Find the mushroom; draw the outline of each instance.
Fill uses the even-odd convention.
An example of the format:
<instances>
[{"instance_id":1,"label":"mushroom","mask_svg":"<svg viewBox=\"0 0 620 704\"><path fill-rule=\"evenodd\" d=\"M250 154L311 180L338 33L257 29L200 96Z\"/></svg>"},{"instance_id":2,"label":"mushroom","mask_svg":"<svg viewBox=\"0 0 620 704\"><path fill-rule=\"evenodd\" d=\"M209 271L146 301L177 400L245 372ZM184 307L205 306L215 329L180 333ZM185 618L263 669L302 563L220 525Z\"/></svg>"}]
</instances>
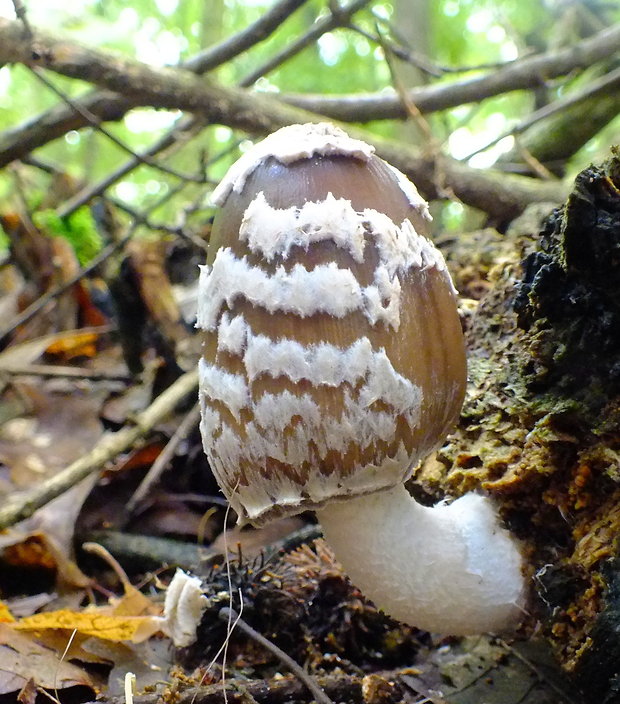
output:
<instances>
[{"instance_id":1,"label":"mushroom","mask_svg":"<svg viewBox=\"0 0 620 704\"><path fill-rule=\"evenodd\" d=\"M197 326L203 330L204 350L200 365L201 429L205 451L224 494L241 519L258 526L275 517L315 509L326 538L354 584L389 616L427 630L456 635L510 629L521 620L524 601L522 559L517 542L501 524L490 498L474 493L429 508L415 501L403 485L417 463L442 442L461 411L466 381L464 342L456 305L456 294L442 255L425 236L430 218L427 204L405 176L373 153L373 148L328 123L286 126L253 147L234 164L212 196L219 208L214 221L207 264L201 270Z\"/></svg>"}]
</instances>

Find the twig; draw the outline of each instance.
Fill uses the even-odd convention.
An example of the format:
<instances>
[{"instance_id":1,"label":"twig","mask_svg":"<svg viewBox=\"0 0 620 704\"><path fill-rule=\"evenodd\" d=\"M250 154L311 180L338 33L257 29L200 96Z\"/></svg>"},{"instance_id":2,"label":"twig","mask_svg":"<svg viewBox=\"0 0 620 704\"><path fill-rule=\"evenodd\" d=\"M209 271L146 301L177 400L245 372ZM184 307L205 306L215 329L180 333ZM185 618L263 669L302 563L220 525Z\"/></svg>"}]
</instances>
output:
<instances>
[{"instance_id":1,"label":"twig","mask_svg":"<svg viewBox=\"0 0 620 704\"><path fill-rule=\"evenodd\" d=\"M95 541L88 541L81 544L82 550L98 557L108 565L116 575L121 584L126 592L131 590L132 586L127 574L116 558L108 551L106 547Z\"/></svg>"},{"instance_id":2,"label":"twig","mask_svg":"<svg viewBox=\"0 0 620 704\"><path fill-rule=\"evenodd\" d=\"M179 445L188 435L198 423L200 416L200 408L197 402L179 425L167 444L155 460L147 473L126 505L126 511L129 516L133 513L136 507L145 497L151 489L153 485L157 482L173 457Z\"/></svg>"},{"instance_id":3,"label":"twig","mask_svg":"<svg viewBox=\"0 0 620 704\"><path fill-rule=\"evenodd\" d=\"M315 698L315 700L321 704L333 704L332 700L328 697L324 690L320 688L314 680L303 668L281 649L255 630L239 617L233 609L228 607L223 607L219 612L219 617L227 622L231 619L237 619L236 623L237 627L256 642L268 650L279 659L281 663L287 667L292 673L302 681Z\"/></svg>"},{"instance_id":4,"label":"twig","mask_svg":"<svg viewBox=\"0 0 620 704\"><path fill-rule=\"evenodd\" d=\"M515 135L515 145L524 162L542 179L547 180L555 180L556 176L529 151L522 143L518 135Z\"/></svg>"},{"instance_id":5,"label":"twig","mask_svg":"<svg viewBox=\"0 0 620 704\"><path fill-rule=\"evenodd\" d=\"M199 74L205 73L241 54L267 38L300 7L308 0L281 0L276 2L256 21L238 33L207 49L183 63L183 67Z\"/></svg>"},{"instance_id":6,"label":"twig","mask_svg":"<svg viewBox=\"0 0 620 704\"><path fill-rule=\"evenodd\" d=\"M385 59L391 78L392 84L396 92L399 96L406 110L408 117L412 118L429 143L430 151L439 152L439 146L432 132L430 125L421 112L412 97L406 90L399 77L392 59L394 55L393 49L381 33L377 25L377 40L383 51Z\"/></svg>"},{"instance_id":7,"label":"twig","mask_svg":"<svg viewBox=\"0 0 620 704\"><path fill-rule=\"evenodd\" d=\"M371 12L378 23L386 26L399 43L389 42L392 52L401 60L411 64L422 71L434 77L440 77L445 74L463 73L486 70L496 71L514 63L517 59L507 61L483 63L469 66L449 66L432 61L428 57L417 52L412 52L405 41L391 22L380 16L374 8ZM371 41L378 42L378 37L357 27L351 27Z\"/></svg>"},{"instance_id":8,"label":"twig","mask_svg":"<svg viewBox=\"0 0 620 704\"><path fill-rule=\"evenodd\" d=\"M55 378L64 378L81 379L89 381L120 382L128 384L132 381L131 377L126 374L116 374L76 367L31 364L29 365L2 364L0 360L0 373L6 373L12 375L22 375Z\"/></svg>"},{"instance_id":9,"label":"twig","mask_svg":"<svg viewBox=\"0 0 620 704\"><path fill-rule=\"evenodd\" d=\"M347 25L351 30L373 43L375 43L383 47L387 45L390 51L395 57L404 62L410 64L424 73L435 78L441 77L444 73L444 69L439 67L424 56L413 52L401 45L386 37L379 32L375 35L365 30L352 22ZM373 12L377 23L381 19Z\"/></svg>"},{"instance_id":10,"label":"twig","mask_svg":"<svg viewBox=\"0 0 620 704\"><path fill-rule=\"evenodd\" d=\"M550 79L566 75L577 69L583 69L611 56L620 49L620 23L564 49L523 57L501 68L471 78L414 88L409 92L421 112L428 113L452 108L517 90L525 90L543 85ZM277 97L288 103L338 120L354 122L390 119L404 119L406 112L398 95L381 93L366 94L336 95L282 94Z\"/></svg>"},{"instance_id":11,"label":"twig","mask_svg":"<svg viewBox=\"0 0 620 704\"><path fill-rule=\"evenodd\" d=\"M165 564L177 566L187 570L193 570L210 558L221 553L217 551L194 544L166 538L108 530L89 532L85 534L76 536L78 541L93 542L105 547L123 565L131 572L155 570Z\"/></svg>"},{"instance_id":12,"label":"twig","mask_svg":"<svg viewBox=\"0 0 620 704\"><path fill-rule=\"evenodd\" d=\"M280 0L258 20L239 33L183 63L183 67L199 75L212 69L236 56L267 38L299 7L308 0ZM84 188L63 205L58 212L60 216L67 215L88 202L96 195L101 194L114 183L137 167L140 163L139 154L137 157L127 162L112 173L93 186ZM199 131L204 127L204 119L198 115L181 117L170 130L144 151L141 156L149 158L169 147L177 141L182 134L188 134ZM229 149L215 159L227 154ZM212 164L215 160L211 160L207 165Z\"/></svg>"},{"instance_id":13,"label":"twig","mask_svg":"<svg viewBox=\"0 0 620 704\"><path fill-rule=\"evenodd\" d=\"M89 264L82 268L74 275L61 284L50 290L32 303L22 312L12 319L11 323L0 330L0 341L10 334L18 327L26 323L46 307L49 303L68 289L89 273L94 270L117 251L123 248L132 236L137 226L133 225L124 237L117 241L106 246Z\"/></svg>"},{"instance_id":14,"label":"twig","mask_svg":"<svg viewBox=\"0 0 620 704\"><path fill-rule=\"evenodd\" d=\"M337 12L332 11L330 15L317 21L307 33L292 42L279 52L244 77L238 84L243 87L249 87L259 78L266 75L314 42L324 34L340 26L346 26L353 15L369 3L369 0L353 0L349 5L339 8Z\"/></svg>"},{"instance_id":15,"label":"twig","mask_svg":"<svg viewBox=\"0 0 620 704\"><path fill-rule=\"evenodd\" d=\"M544 84L546 80L588 67L614 54L620 46L620 25L615 25L564 49L521 58L502 68L471 78L416 88L410 91L415 103L424 114L482 100L511 91L530 89ZM405 111L398 96L383 93L369 94L340 95L284 94L273 97L336 120L359 122L387 119L404 119ZM87 122L74 111L57 106L13 129L0 133L0 167L67 133L85 126ZM140 92L132 92L131 100L112 91L94 91L75 101L103 120L121 120L130 108L149 103ZM0 63L18 60L19 48L8 44L8 37L20 36L18 27L13 28L0 21ZM223 120L223 124L232 124L229 120ZM214 103L214 97L206 101Z\"/></svg>"},{"instance_id":16,"label":"twig","mask_svg":"<svg viewBox=\"0 0 620 704\"><path fill-rule=\"evenodd\" d=\"M496 640L504 649L518 660L536 676L540 682L544 683L560 697L562 701L567 702L567 704L576 704L575 700L561 687L556 684L552 679L548 677L533 663L516 649L507 642L500 638Z\"/></svg>"},{"instance_id":17,"label":"twig","mask_svg":"<svg viewBox=\"0 0 620 704\"><path fill-rule=\"evenodd\" d=\"M200 176L195 176L183 174L152 159L147 155L142 155L136 152L108 130L102 126L99 117L91 112L78 102L73 100L46 78L42 72L35 66L29 66L28 68L37 79L64 102L74 110L82 115L89 125L102 134L124 151L129 154L141 164L145 164L151 167L173 176L181 180L199 183L204 183L204 178Z\"/></svg>"},{"instance_id":18,"label":"twig","mask_svg":"<svg viewBox=\"0 0 620 704\"><path fill-rule=\"evenodd\" d=\"M13 5L16 18L23 24L24 34L24 38L28 40L32 38L33 34L32 30L29 23L27 16L27 11L21 0L13 0Z\"/></svg>"},{"instance_id":19,"label":"twig","mask_svg":"<svg viewBox=\"0 0 620 704\"><path fill-rule=\"evenodd\" d=\"M528 128L541 121L599 93L608 94L611 88L617 89L620 84L620 66L610 72L593 81L584 89L552 102L535 111L519 123L469 154L462 159L466 161L473 156L490 148L506 137L523 133Z\"/></svg>"},{"instance_id":20,"label":"twig","mask_svg":"<svg viewBox=\"0 0 620 704\"><path fill-rule=\"evenodd\" d=\"M304 684L294 677L287 676L266 680L261 679L228 681L227 694L229 704L289 704L293 702L310 702L312 697ZM357 675L338 674L316 677L317 681L334 701L355 704L368 704L362 693L362 678ZM224 695L220 683L198 687L194 687L174 694L176 704L224 704ZM134 697L134 704L158 704L162 699L161 693L154 692ZM122 695L108 699L102 695L98 704L126 704ZM397 680L401 671L393 671L379 674L390 681Z\"/></svg>"},{"instance_id":21,"label":"twig","mask_svg":"<svg viewBox=\"0 0 620 704\"><path fill-rule=\"evenodd\" d=\"M89 264L82 268L72 277L36 300L12 320L11 324L0 330L0 341L21 325L26 323L45 308L50 302L63 293L74 284L99 266L117 251L121 250L134 234L139 225L143 225L152 229L160 229L157 225L150 222L147 215L156 209L187 185L183 180L176 188L171 189L145 211L140 213L126 205L116 202L117 207L129 211L134 220L126 235L117 241L105 247ZM50 172L60 172L57 168L48 164L29 157L28 162L37 167ZM173 228L174 234L183 235L177 228ZM169 231L167 227L162 225L161 229ZM192 242L199 243L193 237Z\"/></svg>"},{"instance_id":22,"label":"twig","mask_svg":"<svg viewBox=\"0 0 620 704\"><path fill-rule=\"evenodd\" d=\"M446 179L441 160L437 157L441 156L441 148L431 129L430 125L403 85L399 77L393 62L391 50L388 44L383 42L383 37L377 24L376 28L380 44L384 52L385 60L389 70L393 86L407 110L408 116L412 118L426 140L426 151L433 159L435 166L434 183L438 196L457 200L453 190L445 185Z\"/></svg>"},{"instance_id":23,"label":"twig","mask_svg":"<svg viewBox=\"0 0 620 704\"><path fill-rule=\"evenodd\" d=\"M106 433L91 451L40 485L31 490L12 495L0 509L0 531L30 516L39 508L66 491L80 481L94 472L99 471L105 464L130 447L140 438L146 435L156 424L173 411L180 402L196 389L198 381L198 371L195 369L184 374L159 396L153 402L147 409L137 415L133 425L127 425L115 433Z\"/></svg>"},{"instance_id":24,"label":"twig","mask_svg":"<svg viewBox=\"0 0 620 704\"><path fill-rule=\"evenodd\" d=\"M137 210L123 201L115 197L105 194L104 199L121 211L131 216L135 223L142 225L152 231L157 231L176 236L181 236L180 228L175 225L168 225L164 223L159 223L151 221L146 214ZM61 210L64 212L64 208Z\"/></svg>"},{"instance_id":25,"label":"twig","mask_svg":"<svg viewBox=\"0 0 620 704\"><path fill-rule=\"evenodd\" d=\"M266 39L298 8L308 0L280 0L259 19L240 32L184 62L181 66L199 75L212 69ZM93 186L84 188L61 207L58 214L62 217L68 215L104 191L140 164L172 145L183 134L189 134L203 128L204 120L199 116L184 116L178 120L172 128L152 145ZM110 119L109 115L103 115L100 107L105 106L105 98L102 102L99 95L90 95L86 100L72 101L74 105L101 119ZM113 97L116 102L124 103L122 107L116 109L115 119L120 119L132 106L119 95ZM44 122L45 113L37 119L28 123ZM82 125L73 125L68 129L79 129ZM67 118L74 118L75 114L69 114ZM54 133L59 136L57 128ZM83 115L78 109L78 114Z\"/></svg>"},{"instance_id":26,"label":"twig","mask_svg":"<svg viewBox=\"0 0 620 704\"><path fill-rule=\"evenodd\" d=\"M189 118L182 118L176 122L172 129L157 140L151 146L139 153L96 183L85 187L74 195L58 208L57 212L60 217L65 217L71 214L97 196L101 194L111 186L140 165L145 159L149 159L170 146L183 134L188 134L197 129L202 129L203 121L199 116Z\"/></svg>"}]
</instances>

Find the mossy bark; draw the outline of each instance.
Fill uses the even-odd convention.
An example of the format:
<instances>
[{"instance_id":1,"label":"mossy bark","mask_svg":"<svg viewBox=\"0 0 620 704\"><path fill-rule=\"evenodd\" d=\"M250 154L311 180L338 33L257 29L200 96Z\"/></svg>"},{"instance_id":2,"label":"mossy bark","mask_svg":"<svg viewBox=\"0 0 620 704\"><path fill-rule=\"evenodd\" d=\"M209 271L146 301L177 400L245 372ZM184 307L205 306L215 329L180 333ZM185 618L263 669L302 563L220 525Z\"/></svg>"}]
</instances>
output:
<instances>
[{"instance_id":1,"label":"mossy bark","mask_svg":"<svg viewBox=\"0 0 620 704\"><path fill-rule=\"evenodd\" d=\"M620 658L612 655L620 653L620 574L617 559L620 524L620 190L620 160L616 154L604 166L588 168L578 176L566 204L550 214L539 233L515 235L489 245L502 256L487 278L487 292L468 319L470 386L458 429L443 448L420 467L415 480L416 492L436 496L482 489L496 498L507 524L522 541L529 561L532 599L524 632L540 624L565 670L571 674L589 702L620 702ZM454 250L458 271L468 271L466 285L471 289L472 255Z\"/></svg>"}]
</instances>

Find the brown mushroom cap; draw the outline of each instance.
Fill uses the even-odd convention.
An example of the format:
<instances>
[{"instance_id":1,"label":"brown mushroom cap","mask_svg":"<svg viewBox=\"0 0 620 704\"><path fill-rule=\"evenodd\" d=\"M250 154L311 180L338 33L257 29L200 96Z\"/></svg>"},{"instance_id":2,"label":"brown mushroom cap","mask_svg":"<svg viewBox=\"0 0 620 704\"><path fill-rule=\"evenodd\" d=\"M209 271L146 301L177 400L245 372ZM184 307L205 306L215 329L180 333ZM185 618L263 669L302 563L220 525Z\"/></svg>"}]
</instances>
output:
<instances>
[{"instance_id":1,"label":"brown mushroom cap","mask_svg":"<svg viewBox=\"0 0 620 704\"><path fill-rule=\"evenodd\" d=\"M412 204L393 168L374 155L364 159L346 153L310 156L287 163L265 156L247 176L240 191L231 190L216 216L203 281L199 326L203 327L204 351L201 369L202 434L206 453L225 495L242 518L258 525L273 517L319 507L328 501L390 487L406 479L417 462L441 442L459 414L464 394L466 369L463 338L452 284L440 254L424 237L427 230L423 202Z\"/></svg>"}]
</instances>

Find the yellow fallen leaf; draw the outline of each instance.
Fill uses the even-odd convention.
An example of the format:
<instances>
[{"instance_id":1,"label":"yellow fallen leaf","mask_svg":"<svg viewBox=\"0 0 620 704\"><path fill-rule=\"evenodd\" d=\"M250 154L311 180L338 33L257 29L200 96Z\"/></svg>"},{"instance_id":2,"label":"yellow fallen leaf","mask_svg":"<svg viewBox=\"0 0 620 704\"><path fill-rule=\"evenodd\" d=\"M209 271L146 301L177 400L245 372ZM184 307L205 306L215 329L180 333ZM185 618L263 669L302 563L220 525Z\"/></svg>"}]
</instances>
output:
<instances>
[{"instance_id":1,"label":"yellow fallen leaf","mask_svg":"<svg viewBox=\"0 0 620 704\"><path fill-rule=\"evenodd\" d=\"M154 616L117 616L99 611L74 612L67 609L37 614L21 619L11 625L17 630L38 632L49 629L60 629L79 632L78 633L116 642L129 641L133 643L143 642L161 629L161 619Z\"/></svg>"},{"instance_id":2,"label":"yellow fallen leaf","mask_svg":"<svg viewBox=\"0 0 620 704\"><path fill-rule=\"evenodd\" d=\"M0 623L7 623L14 622L15 620L6 604L0 600Z\"/></svg>"}]
</instances>

